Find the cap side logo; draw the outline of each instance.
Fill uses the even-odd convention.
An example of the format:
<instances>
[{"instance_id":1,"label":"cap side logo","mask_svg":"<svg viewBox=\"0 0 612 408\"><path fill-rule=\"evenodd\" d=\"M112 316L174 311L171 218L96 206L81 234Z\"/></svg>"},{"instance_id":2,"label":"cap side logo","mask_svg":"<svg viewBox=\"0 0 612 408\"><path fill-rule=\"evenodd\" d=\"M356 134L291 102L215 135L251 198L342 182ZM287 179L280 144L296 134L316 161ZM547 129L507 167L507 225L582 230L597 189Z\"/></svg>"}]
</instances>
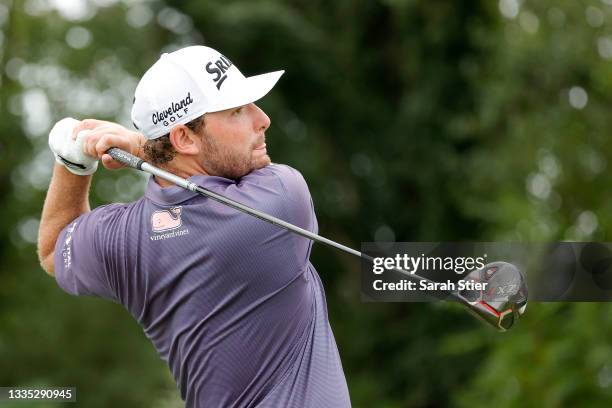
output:
<instances>
[{"instance_id":1,"label":"cap side logo","mask_svg":"<svg viewBox=\"0 0 612 408\"><path fill-rule=\"evenodd\" d=\"M225 56L221 55L219 59L213 62L208 62L205 67L206 70L209 74L214 75L213 81L214 81L218 90L220 89L227 76L226 71L234 64L229 60Z\"/></svg>"},{"instance_id":2,"label":"cap side logo","mask_svg":"<svg viewBox=\"0 0 612 408\"><path fill-rule=\"evenodd\" d=\"M162 123L166 126L168 126L170 122L175 122L176 120L181 118L188 113L188 106L194 102L189 91L185 98L178 101L172 102L166 109L157 112L153 112L152 117L152 122L154 125L158 123Z\"/></svg>"}]
</instances>

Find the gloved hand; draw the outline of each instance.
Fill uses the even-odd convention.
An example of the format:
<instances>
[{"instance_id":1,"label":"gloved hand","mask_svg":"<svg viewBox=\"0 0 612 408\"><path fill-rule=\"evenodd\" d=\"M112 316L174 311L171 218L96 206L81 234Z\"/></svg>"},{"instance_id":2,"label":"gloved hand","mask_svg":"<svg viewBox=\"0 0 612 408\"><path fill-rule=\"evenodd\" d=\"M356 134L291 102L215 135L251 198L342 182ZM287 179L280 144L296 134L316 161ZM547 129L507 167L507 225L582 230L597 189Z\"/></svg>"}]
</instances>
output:
<instances>
[{"instance_id":1,"label":"gloved hand","mask_svg":"<svg viewBox=\"0 0 612 408\"><path fill-rule=\"evenodd\" d=\"M98 159L85 154L83 148L83 144L90 130L86 130L80 131L75 141L72 137L73 128L81 122L71 118L64 118L56 123L49 133L49 145L56 158L57 163L63 165L71 172L77 175L89 175L94 173L97 169L98 163Z\"/></svg>"}]
</instances>

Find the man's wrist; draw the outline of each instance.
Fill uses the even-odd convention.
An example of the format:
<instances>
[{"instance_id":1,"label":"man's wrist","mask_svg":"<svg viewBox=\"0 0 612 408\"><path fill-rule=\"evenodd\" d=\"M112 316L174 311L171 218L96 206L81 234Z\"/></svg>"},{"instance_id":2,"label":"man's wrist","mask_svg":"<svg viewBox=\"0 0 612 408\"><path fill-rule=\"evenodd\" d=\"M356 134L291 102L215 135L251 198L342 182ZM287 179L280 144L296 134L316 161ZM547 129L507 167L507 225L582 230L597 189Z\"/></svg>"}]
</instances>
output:
<instances>
[{"instance_id":1,"label":"man's wrist","mask_svg":"<svg viewBox=\"0 0 612 408\"><path fill-rule=\"evenodd\" d=\"M54 172L59 175L62 179L67 180L74 180L74 182L80 182L88 185L90 179L92 178L93 174L85 175L79 175L72 172L65 166L62 164L55 162L54 165Z\"/></svg>"}]
</instances>

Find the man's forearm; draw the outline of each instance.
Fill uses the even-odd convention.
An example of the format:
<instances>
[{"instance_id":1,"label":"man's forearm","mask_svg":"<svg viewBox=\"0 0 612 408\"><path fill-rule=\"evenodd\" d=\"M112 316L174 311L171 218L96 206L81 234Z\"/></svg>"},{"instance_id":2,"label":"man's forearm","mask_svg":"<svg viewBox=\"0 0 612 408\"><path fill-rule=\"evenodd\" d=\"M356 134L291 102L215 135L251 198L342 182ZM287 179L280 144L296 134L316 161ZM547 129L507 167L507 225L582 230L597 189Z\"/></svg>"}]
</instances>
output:
<instances>
[{"instance_id":1,"label":"man's forearm","mask_svg":"<svg viewBox=\"0 0 612 408\"><path fill-rule=\"evenodd\" d=\"M53 256L56 241L63 228L79 216L90 211L88 196L92 176L79 176L71 173L63 166L55 164L51 181L44 204L40 224L38 240L38 257L43 268L50 276L54 274Z\"/></svg>"}]
</instances>

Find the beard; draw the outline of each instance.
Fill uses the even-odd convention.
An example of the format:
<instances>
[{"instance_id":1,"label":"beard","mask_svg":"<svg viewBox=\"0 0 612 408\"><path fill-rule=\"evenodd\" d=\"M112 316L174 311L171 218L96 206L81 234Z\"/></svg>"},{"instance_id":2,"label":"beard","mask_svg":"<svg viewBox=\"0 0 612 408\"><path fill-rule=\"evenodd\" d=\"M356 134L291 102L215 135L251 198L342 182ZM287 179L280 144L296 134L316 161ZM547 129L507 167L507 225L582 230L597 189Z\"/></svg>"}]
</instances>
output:
<instances>
[{"instance_id":1,"label":"beard","mask_svg":"<svg viewBox=\"0 0 612 408\"><path fill-rule=\"evenodd\" d=\"M260 169L272 163L268 154L257 154L254 148L263 144L263 139L258 140L246 148L240 149L222 145L211 135L205 133L202 138L202 147L204 159L202 165L208 174L227 178L237 180L254 170Z\"/></svg>"}]
</instances>

